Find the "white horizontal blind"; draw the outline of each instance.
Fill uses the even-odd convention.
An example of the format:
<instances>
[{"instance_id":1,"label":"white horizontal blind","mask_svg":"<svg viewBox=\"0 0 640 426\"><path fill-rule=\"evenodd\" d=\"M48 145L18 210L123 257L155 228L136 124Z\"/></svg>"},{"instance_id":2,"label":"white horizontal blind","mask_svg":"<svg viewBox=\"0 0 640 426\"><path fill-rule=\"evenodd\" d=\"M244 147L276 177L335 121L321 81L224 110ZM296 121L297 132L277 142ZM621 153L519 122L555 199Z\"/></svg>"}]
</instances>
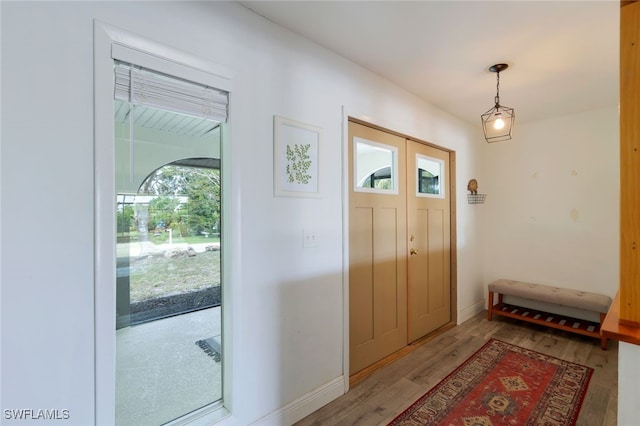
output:
<instances>
[{"instance_id":1,"label":"white horizontal blind","mask_svg":"<svg viewBox=\"0 0 640 426\"><path fill-rule=\"evenodd\" d=\"M228 114L228 93L217 89L189 82L123 63L116 63L114 68L115 76L114 99L129 102L135 105L142 105L176 112L195 117L213 120L220 122L226 122Z\"/></svg>"}]
</instances>

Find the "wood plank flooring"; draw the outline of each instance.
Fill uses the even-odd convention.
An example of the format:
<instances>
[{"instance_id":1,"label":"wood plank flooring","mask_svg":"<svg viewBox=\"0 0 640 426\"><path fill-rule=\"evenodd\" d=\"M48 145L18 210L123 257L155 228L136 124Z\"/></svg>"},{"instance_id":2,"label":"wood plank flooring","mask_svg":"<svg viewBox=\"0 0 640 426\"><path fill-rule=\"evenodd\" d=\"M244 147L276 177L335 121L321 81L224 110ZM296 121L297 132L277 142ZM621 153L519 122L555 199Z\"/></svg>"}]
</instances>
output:
<instances>
[{"instance_id":1,"label":"wood plank flooring","mask_svg":"<svg viewBox=\"0 0 640 426\"><path fill-rule=\"evenodd\" d=\"M502 317L487 321L485 310L463 324L446 331L434 339L392 363L378 370L351 388L349 392L297 423L296 426L320 425L361 425L366 426L385 425L446 376L491 338L497 339L559 358L592 367L594 371L577 423L581 426L613 426L617 424L618 342L610 340L606 352L601 349L599 340Z\"/></svg>"}]
</instances>

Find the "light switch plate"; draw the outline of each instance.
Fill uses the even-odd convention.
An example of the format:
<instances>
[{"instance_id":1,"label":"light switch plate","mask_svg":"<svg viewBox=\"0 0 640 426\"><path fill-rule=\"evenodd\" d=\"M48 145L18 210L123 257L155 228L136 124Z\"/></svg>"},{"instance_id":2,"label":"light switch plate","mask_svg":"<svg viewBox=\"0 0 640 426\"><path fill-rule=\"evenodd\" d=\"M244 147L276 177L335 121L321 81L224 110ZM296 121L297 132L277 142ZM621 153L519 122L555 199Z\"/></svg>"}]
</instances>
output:
<instances>
[{"instance_id":1,"label":"light switch plate","mask_svg":"<svg viewBox=\"0 0 640 426\"><path fill-rule=\"evenodd\" d=\"M317 247L318 245L318 237L316 232L310 229L303 229L303 248L308 248Z\"/></svg>"}]
</instances>

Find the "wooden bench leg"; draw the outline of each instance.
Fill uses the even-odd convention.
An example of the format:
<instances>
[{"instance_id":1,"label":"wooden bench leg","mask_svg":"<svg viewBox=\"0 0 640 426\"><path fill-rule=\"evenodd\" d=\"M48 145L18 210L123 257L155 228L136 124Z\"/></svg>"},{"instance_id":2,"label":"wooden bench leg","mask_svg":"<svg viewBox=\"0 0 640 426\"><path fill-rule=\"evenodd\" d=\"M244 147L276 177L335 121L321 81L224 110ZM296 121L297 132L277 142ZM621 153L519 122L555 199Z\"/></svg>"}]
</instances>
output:
<instances>
[{"instance_id":1,"label":"wooden bench leg","mask_svg":"<svg viewBox=\"0 0 640 426\"><path fill-rule=\"evenodd\" d=\"M601 333L601 346L602 350L607 350L607 337L602 334L602 330ZM601 327L603 323L606 315L605 313L600 313L600 325Z\"/></svg>"},{"instance_id":2,"label":"wooden bench leg","mask_svg":"<svg viewBox=\"0 0 640 426\"><path fill-rule=\"evenodd\" d=\"M488 320L490 321L492 320L493 304L493 299L494 295L493 292L489 292L488 307Z\"/></svg>"}]
</instances>

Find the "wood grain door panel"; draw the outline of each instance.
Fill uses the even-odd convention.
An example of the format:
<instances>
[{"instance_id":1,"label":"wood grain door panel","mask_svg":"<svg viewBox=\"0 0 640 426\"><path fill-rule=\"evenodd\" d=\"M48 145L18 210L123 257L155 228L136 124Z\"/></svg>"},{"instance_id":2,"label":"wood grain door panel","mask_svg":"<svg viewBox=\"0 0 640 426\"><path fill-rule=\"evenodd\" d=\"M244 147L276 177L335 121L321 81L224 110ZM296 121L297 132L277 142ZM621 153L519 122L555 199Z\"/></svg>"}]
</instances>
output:
<instances>
[{"instance_id":1,"label":"wood grain door panel","mask_svg":"<svg viewBox=\"0 0 640 426\"><path fill-rule=\"evenodd\" d=\"M354 374L384 358L451 321L451 249L449 152L350 121L349 126L349 257L350 375ZM372 147L394 147L397 157L397 172L394 191L378 191L373 189L373 173L366 186L367 174L355 172L361 165L355 166L356 144L370 142ZM438 160L444 174L437 179L429 178L418 183L416 155ZM443 196L417 194L419 189L439 187ZM378 166L371 166L371 171L376 170L376 178L385 179L386 174ZM356 179L361 186L356 189ZM374 164L369 157L367 163Z\"/></svg>"},{"instance_id":2,"label":"wood grain door panel","mask_svg":"<svg viewBox=\"0 0 640 426\"><path fill-rule=\"evenodd\" d=\"M407 205L409 242L409 251L413 253L408 260L409 341L412 342L426 335L451 321L450 226L450 204L449 153L414 141L408 140L407 145L407 176L408 196ZM418 193L417 160L418 155L435 159L441 161L444 169L440 181L442 196L426 196Z\"/></svg>"},{"instance_id":3,"label":"wood grain door panel","mask_svg":"<svg viewBox=\"0 0 640 426\"><path fill-rule=\"evenodd\" d=\"M403 184L395 193L382 193L354 191L354 136L382 145L395 147L399 157L405 158L405 140L399 137L354 123L349 123L350 155L349 259L350 334L350 374L355 373L400 349L407 344L406 231L406 191ZM404 181L404 164L399 163L397 172L400 182Z\"/></svg>"}]
</instances>

